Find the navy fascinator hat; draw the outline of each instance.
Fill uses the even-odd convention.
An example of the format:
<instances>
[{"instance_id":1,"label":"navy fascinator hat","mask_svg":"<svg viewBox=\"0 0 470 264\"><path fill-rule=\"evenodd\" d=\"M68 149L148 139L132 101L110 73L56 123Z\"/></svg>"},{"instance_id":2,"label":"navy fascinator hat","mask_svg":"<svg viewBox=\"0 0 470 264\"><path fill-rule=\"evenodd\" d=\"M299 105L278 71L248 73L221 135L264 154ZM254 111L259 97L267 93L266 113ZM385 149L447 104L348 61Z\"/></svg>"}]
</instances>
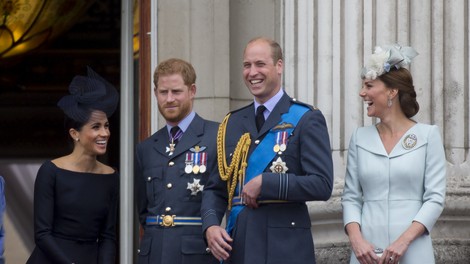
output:
<instances>
[{"instance_id":1,"label":"navy fascinator hat","mask_svg":"<svg viewBox=\"0 0 470 264\"><path fill-rule=\"evenodd\" d=\"M68 117L78 122L85 123L88 121L91 112L95 110L99 110L104 112L109 117L114 113L117 107L119 99L119 95L115 87L100 76L89 67L87 67L87 76L75 76L69 86L70 95L66 95L60 99L57 105L61 108Z\"/></svg>"}]
</instances>

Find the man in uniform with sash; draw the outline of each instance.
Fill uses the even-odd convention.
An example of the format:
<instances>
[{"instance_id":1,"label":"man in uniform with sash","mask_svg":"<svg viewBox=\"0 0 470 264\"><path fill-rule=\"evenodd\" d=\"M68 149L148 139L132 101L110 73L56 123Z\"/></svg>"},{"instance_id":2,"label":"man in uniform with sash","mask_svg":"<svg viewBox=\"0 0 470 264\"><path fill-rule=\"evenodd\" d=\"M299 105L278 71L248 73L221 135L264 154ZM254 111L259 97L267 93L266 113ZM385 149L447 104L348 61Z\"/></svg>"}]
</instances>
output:
<instances>
[{"instance_id":1,"label":"man in uniform with sash","mask_svg":"<svg viewBox=\"0 0 470 264\"><path fill-rule=\"evenodd\" d=\"M203 221L203 229L209 251L219 260L234 264L315 263L314 247L311 231L311 222L306 201L324 201L330 198L333 186L333 169L330 145L325 119L319 110L289 97L281 87L281 77L283 69L282 51L278 43L268 38L257 38L250 41L245 48L243 62L243 76L246 85L254 97L254 102L227 115L219 128L217 139L217 147L219 174L212 174L205 188L201 210ZM228 208L226 230L219 225Z\"/></svg>"},{"instance_id":2,"label":"man in uniform with sash","mask_svg":"<svg viewBox=\"0 0 470 264\"><path fill-rule=\"evenodd\" d=\"M196 74L191 64L179 59L170 59L160 63L154 73L155 94L160 112L165 119L166 125L150 137L137 145L135 167L135 191L139 220L144 232L141 241L138 256L138 264L156 263L163 264L181 264L185 263L200 264L218 263L206 250L206 246L201 231L201 223L200 208L203 191L210 174L217 173L216 148L216 138L218 123L205 120L193 111L193 102L196 91Z\"/></svg>"}]
</instances>

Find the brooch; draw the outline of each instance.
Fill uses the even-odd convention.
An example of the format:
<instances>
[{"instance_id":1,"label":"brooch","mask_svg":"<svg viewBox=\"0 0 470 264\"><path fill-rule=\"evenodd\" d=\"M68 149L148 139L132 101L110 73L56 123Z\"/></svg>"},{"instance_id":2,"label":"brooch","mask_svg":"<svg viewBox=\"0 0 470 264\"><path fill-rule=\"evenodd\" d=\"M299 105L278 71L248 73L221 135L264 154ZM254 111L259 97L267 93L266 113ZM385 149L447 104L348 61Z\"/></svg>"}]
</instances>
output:
<instances>
[{"instance_id":1,"label":"brooch","mask_svg":"<svg viewBox=\"0 0 470 264\"><path fill-rule=\"evenodd\" d=\"M412 148L416 145L417 141L417 138L415 134L410 134L406 136L402 142L402 146L406 149L408 150Z\"/></svg>"}]
</instances>

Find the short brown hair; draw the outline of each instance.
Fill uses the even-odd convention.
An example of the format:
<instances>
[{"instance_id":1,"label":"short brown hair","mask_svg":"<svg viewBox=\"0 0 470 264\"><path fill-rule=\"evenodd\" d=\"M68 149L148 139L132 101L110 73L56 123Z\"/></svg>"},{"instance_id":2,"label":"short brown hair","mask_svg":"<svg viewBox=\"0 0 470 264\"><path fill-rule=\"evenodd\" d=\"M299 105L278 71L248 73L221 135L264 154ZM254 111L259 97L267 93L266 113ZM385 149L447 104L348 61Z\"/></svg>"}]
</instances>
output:
<instances>
[{"instance_id":1,"label":"short brown hair","mask_svg":"<svg viewBox=\"0 0 470 264\"><path fill-rule=\"evenodd\" d=\"M181 75L186 86L190 86L196 82L196 75L195 71L193 67L190 63L180 59L176 58L171 58L160 63L155 70L154 75L154 84L156 88L158 85L158 81L160 76L176 74L181 74Z\"/></svg>"},{"instance_id":2,"label":"short brown hair","mask_svg":"<svg viewBox=\"0 0 470 264\"><path fill-rule=\"evenodd\" d=\"M247 43L247 44L245 48L250 44L259 41L266 42L271 48L271 56L274 64L276 64L279 60L283 60L283 54L282 49L279 44L275 41L271 39L264 37L257 37L252 39Z\"/></svg>"},{"instance_id":3,"label":"short brown hair","mask_svg":"<svg viewBox=\"0 0 470 264\"><path fill-rule=\"evenodd\" d=\"M398 89L398 93L400 106L402 110L406 117L410 118L418 113L419 109L419 105L416 99L416 94L411 73L405 68L395 69L397 68L392 68L390 71L377 77L390 89Z\"/></svg>"}]
</instances>

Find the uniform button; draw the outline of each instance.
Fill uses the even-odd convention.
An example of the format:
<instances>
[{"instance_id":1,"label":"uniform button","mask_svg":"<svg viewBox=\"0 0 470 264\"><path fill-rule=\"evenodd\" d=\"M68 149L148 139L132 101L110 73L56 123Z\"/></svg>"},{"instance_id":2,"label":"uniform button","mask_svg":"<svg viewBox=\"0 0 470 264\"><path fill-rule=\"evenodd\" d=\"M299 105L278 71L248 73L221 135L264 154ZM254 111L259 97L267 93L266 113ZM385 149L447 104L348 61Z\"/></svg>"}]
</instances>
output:
<instances>
[{"instance_id":1,"label":"uniform button","mask_svg":"<svg viewBox=\"0 0 470 264\"><path fill-rule=\"evenodd\" d=\"M171 160L169 163L169 166L173 166L174 164L173 160L172 162Z\"/></svg>"},{"instance_id":2,"label":"uniform button","mask_svg":"<svg viewBox=\"0 0 470 264\"><path fill-rule=\"evenodd\" d=\"M150 181L151 181L151 177L148 177L147 180Z\"/></svg>"},{"instance_id":3,"label":"uniform button","mask_svg":"<svg viewBox=\"0 0 470 264\"><path fill-rule=\"evenodd\" d=\"M260 140L255 140L254 144L255 143L257 146L260 142Z\"/></svg>"},{"instance_id":4,"label":"uniform button","mask_svg":"<svg viewBox=\"0 0 470 264\"><path fill-rule=\"evenodd\" d=\"M295 222L291 222L291 225L294 226L295 226L296 223Z\"/></svg>"},{"instance_id":5,"label":"uniform button","mask_svg":"<svg viewBox=\"0 0 470 264\"><path fill-rule=\"evenodd\" d=\"M168 183L167 186L168 189L171 189L172 188L172 184L170 183Z\"/></svg>"},{"instance_id":6,"label":"uniform button","mask_svg":"<svg viewBox=\"0 0 470 264\"><path fill-rule=\"evenodd\" d=\"M138 249L137 252L140 253L140 249Z\"/></svg>"},{"instance_id":7,"label":"uniform button","mask_svg":"<svg viewBox=\"0 0 470 264\"><path fill-rule=\"evenodd\" d=\"M167 212L171 211L171 207L166 207L165 210Z\"/></svg>"}]
</instances>

